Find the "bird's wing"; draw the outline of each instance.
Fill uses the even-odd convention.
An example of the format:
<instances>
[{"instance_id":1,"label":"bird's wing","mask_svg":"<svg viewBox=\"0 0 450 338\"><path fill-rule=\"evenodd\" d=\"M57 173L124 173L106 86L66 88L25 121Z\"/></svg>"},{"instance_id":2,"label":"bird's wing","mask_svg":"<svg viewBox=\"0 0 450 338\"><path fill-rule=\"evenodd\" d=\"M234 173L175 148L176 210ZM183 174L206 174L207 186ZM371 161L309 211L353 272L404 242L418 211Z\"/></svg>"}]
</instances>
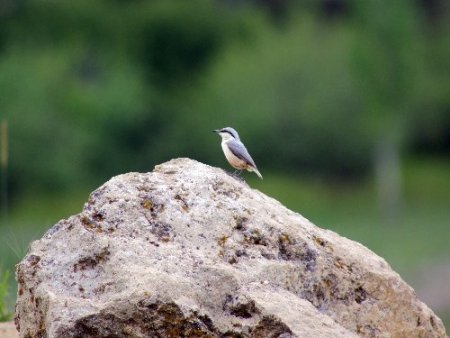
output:
<instances>
[{"instance_id":1,"label":"bird's wing","mask_svg":"<svg viewBox=\"0 0 450 338\"><path fill-rule=\"evenodd\" d=\"M235 156L244 161L250 165L256 168L256 164L255 163L248 152L245 146L240 142L234 140L230 140L232 141L227 142L227 144L230 150Z\"/></svg>"}]
</instances>

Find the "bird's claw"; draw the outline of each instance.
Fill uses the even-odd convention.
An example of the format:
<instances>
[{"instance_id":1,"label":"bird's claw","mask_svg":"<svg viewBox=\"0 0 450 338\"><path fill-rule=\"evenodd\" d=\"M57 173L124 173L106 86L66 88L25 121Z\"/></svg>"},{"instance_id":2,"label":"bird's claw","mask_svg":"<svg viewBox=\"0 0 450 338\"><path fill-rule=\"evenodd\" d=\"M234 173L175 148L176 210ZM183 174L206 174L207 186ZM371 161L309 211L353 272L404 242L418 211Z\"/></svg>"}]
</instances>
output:
<instances>
[{"instance_id":1,"label":"bird's claw","mask_svg":"<svg viewBox=\"0 0 450 338\"><path fill-rule=\"evenodd\" d=\"M231 176L236 179L242 182L245 182L245 179L241 176L242 172L242 170L236 170L232 173L230 173L230 177Z\"/></svg>"}]
</instances>

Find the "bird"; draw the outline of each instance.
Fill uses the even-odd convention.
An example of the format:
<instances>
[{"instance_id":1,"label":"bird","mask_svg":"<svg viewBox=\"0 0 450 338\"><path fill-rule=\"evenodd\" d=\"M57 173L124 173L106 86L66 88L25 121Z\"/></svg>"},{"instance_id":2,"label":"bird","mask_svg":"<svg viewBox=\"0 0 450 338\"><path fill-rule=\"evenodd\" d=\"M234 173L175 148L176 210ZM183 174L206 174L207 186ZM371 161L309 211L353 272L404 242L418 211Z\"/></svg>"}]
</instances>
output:
<instances>
[{"instance_id":1,"label":"bird","mask_svg":"<svg viewBox=\"0 0 450 338\"><path fill-rule=\"evenodd\" d=\"M226 158L232 167L238 170L234 173L238 172L240 174L242 170L246 170L250 172L254 172L260 179L264 179L263 178L256 165L245 146L241 141L239 135L236 130L230 127L225 127L225 128L213 130L213 132L217 133L222 137L221 146Z\"/></svg>"}]
</instances>

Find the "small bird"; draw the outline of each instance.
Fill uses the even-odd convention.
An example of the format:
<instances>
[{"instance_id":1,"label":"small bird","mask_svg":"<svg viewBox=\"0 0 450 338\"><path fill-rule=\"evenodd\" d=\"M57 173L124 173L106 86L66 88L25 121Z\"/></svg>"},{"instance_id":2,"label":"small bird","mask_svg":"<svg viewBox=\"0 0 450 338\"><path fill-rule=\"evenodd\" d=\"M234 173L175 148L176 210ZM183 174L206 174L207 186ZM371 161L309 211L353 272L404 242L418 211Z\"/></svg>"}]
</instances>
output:
<instances>
[{"instance_id":1,"label":"small bird","mask_svg":"<svg viewBox=\"0 0 450 338\"><path fill-rule=\"evenodd\" d=\"M232 167L236 168L240 172L245 169L245 170L256 173L259 178L263 178L258 170L256 165L243 143L242 143L236 130L230 127L214 130L212 130L220 135L222 139L221 146L226 158Z\"/></svg>"}]
</instances>

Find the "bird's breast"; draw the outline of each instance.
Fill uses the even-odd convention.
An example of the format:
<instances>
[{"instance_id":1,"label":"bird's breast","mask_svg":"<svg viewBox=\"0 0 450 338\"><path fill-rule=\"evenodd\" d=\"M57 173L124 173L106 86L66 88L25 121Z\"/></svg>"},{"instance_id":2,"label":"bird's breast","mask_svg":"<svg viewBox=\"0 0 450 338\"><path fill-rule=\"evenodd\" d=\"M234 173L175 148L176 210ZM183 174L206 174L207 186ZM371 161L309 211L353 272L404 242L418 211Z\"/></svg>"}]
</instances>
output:
<instances>
[{"instance_id":1,"label":"bird's breast","mask_svg":"<svg viewBox=\"0 0 450 338\"><path fill-rule=\"evenodd\" d=\"M222 142L221 145L222 148L226 158L230 164L232 166L237 169L246 169L247 167L247 163L236 156L235 156L229 148L226 142Z\"/></svg>"}]
</instances>

